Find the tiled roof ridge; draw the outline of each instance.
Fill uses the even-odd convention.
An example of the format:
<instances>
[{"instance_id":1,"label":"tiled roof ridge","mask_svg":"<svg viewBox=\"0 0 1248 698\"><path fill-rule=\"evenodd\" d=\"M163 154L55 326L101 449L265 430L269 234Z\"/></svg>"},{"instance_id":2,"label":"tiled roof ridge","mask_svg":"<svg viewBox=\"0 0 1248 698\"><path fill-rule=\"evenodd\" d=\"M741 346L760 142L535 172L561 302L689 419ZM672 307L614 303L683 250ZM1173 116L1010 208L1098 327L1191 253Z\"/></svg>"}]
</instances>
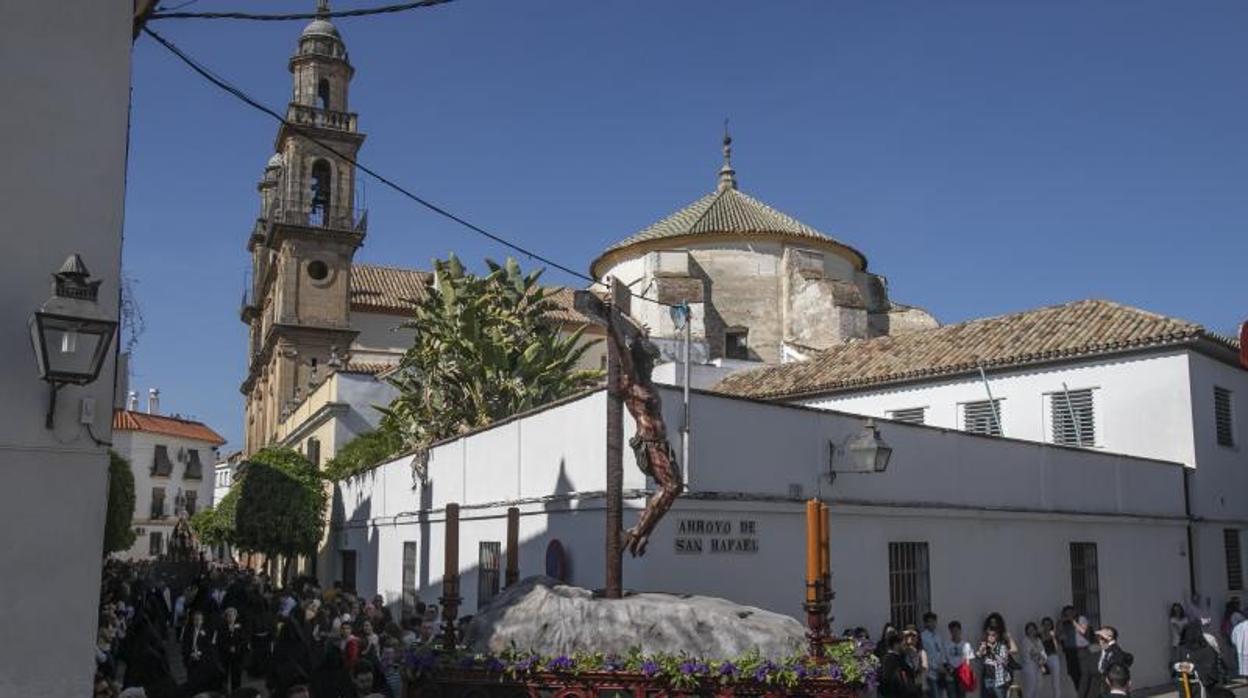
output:
<instances>
[{"instance_id":1,"label":"tiled roof ridge","mask_svg":"<svg viewBox=\"0 0 1248 698\"><path fill-rule=\"evenodd\" d=\"M807 361L764 367L725 378L716 388L725 392L760 397L793 397L856 387L901 382L933 376L962 374L980 367L1010 366L1190 341L1203 337L1234 348L1238 346L1194 323L1106 299L1083 299L903 334L866 339L827 348ZM996 356L990 355L992 346L984 348L988 355L957 346L957 337L976 334L986 328L1000 335L989 340L1032 341L1040 345L1029 351L1005 351ZM1108 322L1099 341L1096 336L1065 346L1049 346L1061 327L1096 321ZM969 356L948 364L913 350L910 357L889 354L896 344L902 347L897 354L922 344L931 339L933 345L947 344L936 348ZM859 371L854 377L823 376L819 373L838 367ZM1161 324L1141 336L1133 336L1146 329L1137 327L1142 320ZM1117 316L1105 318L1086 317L1099 311L1116 310ZM892 365L907 361L920 364L926 359L931 364L891 369ZM1013 330L1007 324L1023 318L1036 320ZM863 374L874 359L878 372ZM1044 317L1065 311L1075 317Z\"/></svg>"},{"instance_id":2,"label":"tiled roof ridge","mask_svg":"<svg viewBox=\"0 0 1248 698\"><path fill-rule=\"evenodd\" d=\"M352 262L351 266L354 268L361 268L361 267L415 274L420 275L431 275L433 272L421 269L397 266L392 264L385 264L370 262Z\"/></svg>"},{"instance_id":3,"label":"tiled roof ridge","mask_svg":"<svg viewBox=\"0 0 1248 698\"><path fill-rule=\"evenodd\" d=\"M134 431L150 433L158 433L219 444L227 443L225 439L213 429L202 422L173 416L128 410L123 408L113 408L112 428L116 431ZM163 430L155 427L165 427ZM143 422L150 422L147 426Z\"/></svg>"}]
</instances>

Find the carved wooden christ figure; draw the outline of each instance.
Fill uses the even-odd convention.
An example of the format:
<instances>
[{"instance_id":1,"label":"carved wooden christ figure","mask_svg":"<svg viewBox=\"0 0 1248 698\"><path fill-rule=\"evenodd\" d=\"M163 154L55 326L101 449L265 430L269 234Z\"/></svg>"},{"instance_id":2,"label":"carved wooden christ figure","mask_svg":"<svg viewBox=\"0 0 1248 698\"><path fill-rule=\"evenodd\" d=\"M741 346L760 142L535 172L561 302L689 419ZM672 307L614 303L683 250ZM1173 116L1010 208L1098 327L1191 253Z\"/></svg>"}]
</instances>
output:
<instances>
[{"instance_id":1,"label":"carved wooden christ figure","mask_svg":"<svg viewBox=\"0 0 1248 698\"><path fill-rule=\"evenodd\" d=\"M652 380L652 373L658 352L654 345L617 312L611 312L607 319L608 340L611 344L611 353L619 363L618 383L608 388L617 392L635 422L635 434L629 442L640 470L655 481L658 490L647 502L636 524L627 530L623 545L634 557L644 555L650 534L684 488L676 457L667 437L666 426L661 413L661 398Z\"/></svg>"}]
</instances>

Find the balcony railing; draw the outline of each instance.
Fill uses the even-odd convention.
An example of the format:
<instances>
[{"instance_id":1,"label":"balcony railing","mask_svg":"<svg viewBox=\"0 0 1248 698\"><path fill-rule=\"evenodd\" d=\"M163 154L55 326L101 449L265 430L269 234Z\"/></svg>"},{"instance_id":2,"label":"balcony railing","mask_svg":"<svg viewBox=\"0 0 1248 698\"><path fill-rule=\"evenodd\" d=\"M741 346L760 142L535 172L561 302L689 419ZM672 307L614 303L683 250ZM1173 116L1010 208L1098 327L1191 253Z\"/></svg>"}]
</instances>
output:
<instances>
[{"instance_id":1,"label":"balcony railing","mask_svg":"<svg viewBox=\"0 0 1248 698\"><path fill-rule=\"evenodd\" d=\"M273 222L291 225L297 225L355 232L366 232L367 216L365 210L352 207L335 205L312 207L309 203L278 201L270 217Z\"/></svg>"},{"instance_id":2,"label":"balcony railing","mask_svg":"<svg viewBox=\"0 0 1248 698\"><path fill-rule=\"evenodd\" d=\"M337 111L297 104L289 104L286 118L288 122L298 125L303 125L352 133L357 132L357 114L353 113Z\"/></svg>"}]
</instances>

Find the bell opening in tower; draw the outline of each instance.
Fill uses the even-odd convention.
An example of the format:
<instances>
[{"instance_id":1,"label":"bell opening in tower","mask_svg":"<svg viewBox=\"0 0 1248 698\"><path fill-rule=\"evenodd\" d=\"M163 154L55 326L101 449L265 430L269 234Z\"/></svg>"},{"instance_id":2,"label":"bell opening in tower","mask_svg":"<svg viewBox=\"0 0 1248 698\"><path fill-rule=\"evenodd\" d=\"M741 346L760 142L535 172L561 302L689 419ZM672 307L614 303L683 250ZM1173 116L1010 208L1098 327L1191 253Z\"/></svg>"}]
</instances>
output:
<instances>
[{"instance_id":1,"label":"bell opening in tower","mask_svg":"<svg viewBox=\"0 0 1248 698\"><path fill-rule=\"evenodd\" d=\"M326 111L330 111L330 84L329 80L325 78L321 78L318 83L317 96L318 104L319 108Z\"/></svg>"},{"instance_id":2,"label":"bell opening in tower","mask_svg":"<svg viewBox=\"0 0 1248 698\"><path fill-rule=\"evenodd\" d=\"M311 175L311 206L309 216L309 225L326 227L330 225L332 168L327 160L319 159L313 165Z\"/></svg>"}]
</instances>

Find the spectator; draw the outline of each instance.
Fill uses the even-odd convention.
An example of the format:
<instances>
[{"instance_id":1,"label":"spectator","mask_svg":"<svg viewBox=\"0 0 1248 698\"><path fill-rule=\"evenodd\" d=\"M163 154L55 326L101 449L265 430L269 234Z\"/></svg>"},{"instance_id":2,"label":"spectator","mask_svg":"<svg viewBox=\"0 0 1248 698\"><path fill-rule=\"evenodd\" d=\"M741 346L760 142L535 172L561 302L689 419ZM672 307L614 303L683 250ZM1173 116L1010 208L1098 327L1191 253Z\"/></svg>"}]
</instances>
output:
<instances>
[{"instance_id":1,"label":"spectator","mask_svg":"<svg viewBox=\"0 0 1248 698\"><path fill-rule=\"evenodd\" d=\"M957 676L963 665L969 665L974 655L970 643L963 640L962 633L962 627L959 621L955 620L949 623L949 642L945 644L946 656L945 663L949 670L948 686L950 695L954 698L965 698L967 688Z\"/></svg>"},{"instance_id":2,"label":"spectator","mask_svg":"<svg viewBox=\"0 0 1248 698\"><path fill-rule=\"evenodd\" d=\"M880 680L878 691L880 698L918 698L921 694L915 683L915 677L911 673L903 654L903 645L901 636L886 625L886 633L881 643L885 650L881 661Z\"/></svg>"},{"instance_id":3,"label":"spectator","mask_svg":"<svg viewBox=\"0 0 1248 698\"><path fill-rule=\"evenodd\" d=\"M948 653L945 644L938 631L938 615L930 611L923 615L923 629L919 639L923 662L926 667L925 678L925 687L928 698L938 698L942 693L948 698L952 698L950 684L953 679L947 660Z\"/></svg>"},{"instance_id":4,"label":"spectator","mask_svg":"<svg viewBox=\"0 0 1248 698\"><path fill-rule=\"evenodd\" d=\"M1118 631L1113 626L1103 626L1095 633L1101 650L1097 666L1098 673L1103 674L1113 665L1120 664L1128 668L1133 664L1133 655L1125 651L1118 642Z\"/></svg>"},{"instance_id":5,"label":"spectator","mask_svg":"<svg viewBox=\"0 0 1248 698\"><path fill-rule=\"evenodd\" d=\"M1170 609L1168 620L1170 635L1169 670L1172 676L1174 672L1172 665L1178 661L1180 639L1183 629L1188 621L1187 615L1182 604L1178 603L1173 603Z\"/></svg>"},{"instance_id":6,"label":"spectator","mask_svg":"<svg viewBox=\"0 0 1248 698\"><path fill-rule=\"evenodd\" d=\"M919 635L917 629L911 624L901 634L903 642L903 657L916 688L920 694L923 688L927 669L924 656L919 645Z\"/></svg>"},{"instance_id":7,"label":"spectator","mask_svg":"<svg viewBox=\"0 0 1248 698\"><path fill-rule=\"evenodd\" d=\"M876 645L876 656L882 660L887 653L889 645L888 640L891 635L898 634L895 626L891 623L886 623L882 630Z\"/></svg>"},{"instance_id":8,"label":"spectator","mask_svg":"<svg viewBox=\"0 0 1248 698\"><path fill-rule=\"evenodd\" d=\"M1051 687L1052 698L1060 698L1061 692L1061 658L1059 654L1060 644L1053 619L1045 616L1041 621L1040 636L1047 657L1046 664L1047 671L1044 672L1044 679Z\"/></svg>"},{"instance_id":9,"label":"spectator","mask_svg":"<svg viewBox=\"0 0 1248 698\"><path fill-rule=\"evenodd\" d=\"M982 663L981 698L1007 698L1009 689L1013 682L1013 677L1009 667L1010 654L1008 646L993 625L988 625L976 654Z\"/></svg>"},{"instance_id":10,"label":"spectator","mask_svg":"<svg viewBox=\"0 0 1248 698\"><path fill-rule=\"evenodd\" d=\"M1024 698L1038 698L1042 678L1048 671L1048 656L1045 650L1039 627L1033 622L1028 622L1025 627L1025 631L1021 647L1021 662L1023 678L1022 690Z\"/></svg>"},{"instance_id":11,"label":"spectator","mask_svg":"<svg viewBox=\"0 0 1248 698\"><path fill-rule=\"evenodd\" d=\"M1237 669L1238 676L1248 676L1248 620L1242 620L1234 626L1231 633L1231 642L1236 651Z\"/></svg>"},{"instance_id":12,"label":"spectator","mask_svg":"<svg viewBox=\"0 0 1248 698\"><path fill-rule=\"evenodd\" d=\"M1115 663L1108 668L1105 674L1105 680L1107 691L1103 698L1129 698L1130 694L1130 673L1128 667L1122 664Z\"/></svg>"}]
</instances>

